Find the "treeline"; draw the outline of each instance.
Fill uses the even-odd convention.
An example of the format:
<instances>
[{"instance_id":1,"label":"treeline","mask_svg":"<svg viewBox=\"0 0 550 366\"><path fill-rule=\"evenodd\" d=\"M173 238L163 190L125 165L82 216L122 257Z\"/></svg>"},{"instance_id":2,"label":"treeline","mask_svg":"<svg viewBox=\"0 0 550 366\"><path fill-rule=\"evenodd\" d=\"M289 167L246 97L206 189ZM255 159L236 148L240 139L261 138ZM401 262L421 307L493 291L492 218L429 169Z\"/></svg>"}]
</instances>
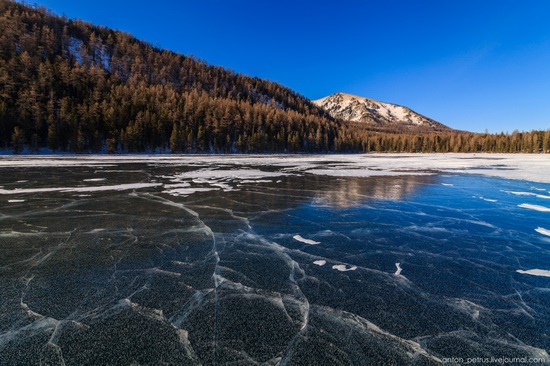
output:
<instances>
[{"instance_id":1,"label":"treeline","mask_svg":"<svg viewBox=\"0 0 550 366\"><path fill-rule=\"evenodd\" d=\"M486 152L493 153L550 153L550 130L542 131L520 132L494 134L461 132L443 133L424 133L420 134L361 131L350 134L345 134L336 139L335 147L362 152L404 152L445 153L449 152L466 153Z\"/></svg>"},{"instance_id":2,"label":"treeline","mask_svg":"<svg viewBox=\"0 0 550 366\"><path fill-rule=\"evenodd\" d=\"M279 84L239 74L221 67L212 66L200 60L157 48L128 34L80 21L57 16L42 8L32 7L7 0L0 0L0 149L37 151L45 146L54 151L89 152L147 152L162 151L202 153L279 152L366 152L373 151L436 152L459 151L524 152L550 151L547 131L505 135L490 135L461 133L391 132L367 131L364 127L336 120L302 96Z\"/></svg>"}]
</instances>

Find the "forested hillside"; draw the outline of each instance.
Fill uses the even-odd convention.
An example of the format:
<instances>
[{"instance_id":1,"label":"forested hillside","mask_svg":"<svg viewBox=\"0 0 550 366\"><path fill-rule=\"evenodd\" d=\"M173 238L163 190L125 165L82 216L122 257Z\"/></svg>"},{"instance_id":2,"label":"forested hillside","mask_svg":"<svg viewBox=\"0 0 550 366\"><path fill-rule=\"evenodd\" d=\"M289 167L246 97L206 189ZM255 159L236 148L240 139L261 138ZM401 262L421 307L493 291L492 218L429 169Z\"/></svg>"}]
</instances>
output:
<instances>
[{"instance_id":1,"label":"forested hillside","mask_svg":"<svg viewBox=\"0 0 550 366\"><path fill-rule=\"evenodd\" d=\"M489 135L453 133L400 133L369 131L364 127L335 119L301 95L277 83L236 73L225 68L210 65L203 61L155 47L126 33L55 15L43 8L32 7L7 0L0 0L0 149L37 151L45 146L54 151L87 152L153 152L157 151L222 153L235 152L337 152L388 151L480 151L527 152L550 151L550 133L546 131L509 135Z\"/></svg>"}]
</instances>

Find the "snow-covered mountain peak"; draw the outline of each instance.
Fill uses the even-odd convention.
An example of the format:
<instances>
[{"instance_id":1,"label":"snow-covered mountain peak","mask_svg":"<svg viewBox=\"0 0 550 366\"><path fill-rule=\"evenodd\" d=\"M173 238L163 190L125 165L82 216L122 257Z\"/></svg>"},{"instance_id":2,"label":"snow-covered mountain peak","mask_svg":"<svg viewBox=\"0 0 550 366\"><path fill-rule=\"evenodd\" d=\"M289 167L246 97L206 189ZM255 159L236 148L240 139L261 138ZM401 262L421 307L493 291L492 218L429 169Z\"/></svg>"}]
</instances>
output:
<instances>
[{"instance_id":1,"label":"snow-covered mountain peak","mask_svg":"<svg viewBox=\"0 0 550 366\"><path fill-rule=\"evenodd\" d=\"M407 128L422 127L435 130L449 130L448 127L427 117L417 113L406 107L395 104L383 102L368 98L346 93L339 92L329 96L313 101L313 103L329 112L333 117L353 122L364 123L368 125L380 127L398 127L402 126Z\"/></svg>"}]
</instances>

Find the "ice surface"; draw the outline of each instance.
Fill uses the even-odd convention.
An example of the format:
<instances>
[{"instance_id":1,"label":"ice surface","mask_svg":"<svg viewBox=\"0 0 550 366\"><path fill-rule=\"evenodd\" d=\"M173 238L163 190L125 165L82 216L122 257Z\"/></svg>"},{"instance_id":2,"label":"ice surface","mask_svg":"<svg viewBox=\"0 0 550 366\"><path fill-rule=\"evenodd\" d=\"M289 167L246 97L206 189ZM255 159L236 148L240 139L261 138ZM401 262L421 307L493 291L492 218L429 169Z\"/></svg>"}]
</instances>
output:
<instances>
[{"instance_id":1,"label":"ice surface","mask_svg":"<svg viewBox=\"0 0 550 366\"><path fill-rule=\"evenodd\" d=\"M5 194L0 212L0 364L61 364L60 355L66 364L355 364L438 365L442 357L469 356L548 357L548 292L545 286L550 258L545 213L524 209L548 203L542 196L550 185L521 180L536 172L544 181L547 161L537 156L466 155L366 155L105 156L23 157L0 158L0 185ZM87 183L83 180L101 178L110 183ZM22 204L8 204L8 198L26 201ZM517 195L506 192L531 192L536 195ZM328 174L311 174L311 170L326 170ZM442 181L461 189L443 188ZM490 178L490 174L502 174L506 179ZM369 172L369 177L356 176L358 171ZM322 244L309 245L293 237ZM484 196L500 203L486 203Z\"/></svg>"},{"instance_id":2,"label":"ice surface","mask_svg":"<svg viewBox=\"0 0 550 366\"><path fill-rule=\"evenodd\" d=\"M306 239L304 238L300 235L294 235L293 238L294 239L297 241L310 245L314 245L319 244L321 243L310 239Z\"/></svg>"}]
</instances>

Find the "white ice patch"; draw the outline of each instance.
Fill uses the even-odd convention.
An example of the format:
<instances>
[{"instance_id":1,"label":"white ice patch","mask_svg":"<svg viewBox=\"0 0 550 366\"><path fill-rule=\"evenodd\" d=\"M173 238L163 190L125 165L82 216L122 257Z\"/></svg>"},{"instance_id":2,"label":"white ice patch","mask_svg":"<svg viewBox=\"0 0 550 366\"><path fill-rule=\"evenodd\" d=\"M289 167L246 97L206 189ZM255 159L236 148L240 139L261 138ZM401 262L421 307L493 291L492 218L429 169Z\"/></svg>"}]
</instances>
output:
<instances>
[{"instance_id":1,"label":"white ice patch","mask_svg":"<svg viewBox=\"0 0 550 366\"><path fill-rule=\"evenodd\" d=\"M219 188L215 188L211 187L213 188L179 188L168 190L163 191L163 193L166 193L175 196L188 196L194 193L199 192L203 192L219 190Z\"/></svg>"},{"instance_id":2,"label":"white ice patch","mask_svg":"<svg viewBox=\"0 0 550 366\"><path fill-rule=\"evenodd\" d=\"M187 182L182 182L184 183L166 184L164 184L163 188L183 188L190 187L191 185L191 184Z\"/></svg>"},{"instance_id":3,"label":"white ice patch","mask_svg":"<svg viewBox=\"0 0 550 366\"><path fill-rule=\"evenodd\" d=\"M104 181L107 179L105 178L92 178L88 179L85 179L82 181L87 182L95 182Z\"/></svg>"},{"instance_id":4,"label":"white ice patch","mask_svg":"<svg viewBox=\"0 0 550 366\"><path fill-rule=\"evenodd\" d=\"M107 186L81 187L61 187L39 188L33 188L25 189L17 188L12 190L0 189L0 195L23 194L35 193L52 192L60 192L64 193L71 192L91 192L114 191L121 191L126 190L147 188L154 187L162 185L161 183L133 183L129 184L123 184Z\"/></svg>"},{"instance_id":5,"label":"white ice patch","mask_svg":"<svg viewBox=\"0 0 550 366\"><path fill-rule=\"evenodd\" d=\"M332 268L333 269L337 270L341 272L351 271L355 271L357 268L357 266L352 266L348 267L347 265L333 265Z\"/></svg>"},{"instance_id":6,"label":"white ice patch","mask_svg":"<svg viewBox=\"0 0 550 366\"><path fill-rule=\"evenodd\" d=\"M306 170L313 174L347 176L414 175L434 171L446 174L453 173L479 174L498 178L526 180L538 183L550 183L550 175L540 173L550 170L550 159L544 154L475 154L450 153L446 154L395 154L313 155L239 155L231 156L231 164L242 168L234 170L203 170L183 173L182 179L206 176L218 179L262 179L291 174L302 174ZM0 156L0 169L4 167L93 166L102 167L141 163L160 165L179 166L227 165L227 156L212 155L196 156L149 155L85 156L10 156ZM279 167L279 171L266 172L259 169L264 166ZM332 166L327 166L327 161L331 162ZM250 169L251 165L259 168Z\"/></svg>"},{"instance_id":7,"label":"white ice patch","mask_svg":"<svg viewBox=\"0 0 550 366\"><path fill-rule=\"evenodd\" d=\"M528 204L523 203L525 204L521 204L517 206L519 207L534 210L542 212L550 212L550 208L548 207L536 205Z\"/></svg>"},{"instance_id":8,"label":"white ice patch","mask_svg":"<svg viewBox=\"0 0 550 366\"><path fill-rule=\"evenodd\" d=\"M293 238L294 239L298 241L309 245L314 245L319 244L321 243L310 239L306 239L304 238L300 235L294 235Z\"/></svg>"},{"instance_id":9,"label":"white ice patch","mask_svg":"<svg viewBox=\"0 0 550 366\"><path fill-rule=\"evenodd\" d=\"M241 184L254 183L270 183L273 181L271 180L260 179L258 180L245 179L240 181Z\"/></svg>"},{"instance_id":10,"label":"white ice patch","mask_svg":"<svg viewBox=\"0 0 550 366\"><path fill-rule=\"evenodd\" d=\"M550 236L550 230L540 227L539 227L535 229L535 231L543 235Z\"/></svg>"},{"instance_id":11,"label":"white ice patch","mask_svg":"<svg viewBox=\"0 0 550 366\"><path fill-rule=\"evenodd\" d=\"M530 192L520 192L508 191L504 191L506 192L514 195L525 196L533 196L539 198L546 199L550 199L550 196L538 194Z\"/></svg>"},{"instance_id":12,"label":"white ice patch","mask_svg":"<svg viewBox=\"0 0 550 366\"><path fill-rule=\"evenodd\" d=\"M402 269L400 265L400 263L395 263L396 268L396 272L394 274L398 276L400 276L402 271Z\"/></svg>"},{"instance_id":13,"label":"white ice patch","mask_svg":"<svg viewBox=\"0 0 550 366\"><path fill-rule=\"evenodd\" d=\"M529 275L545 277L550 277L550 270L534 269L530 269L532 270L516 270L517 273L525 274Z\"/></svg>"},{"instance_id":14,"label":"white ice patch","mask_svg":"<svg viewBox=\"0 0 550 366\"><path fill-rule=\"evenodd\" d=\"M21 203L26 201L22 199L11 199L7 201L9 202L7 203Z\"/></svg>"},{"instance_id":15,"label":"white ice patch","mask_svg":"<svg viewBox=\"0 0 550 366\"><path fill-rule=\"evenodd\" d=\"M326 260L315 260L317 261L312 262L316 265L320 266L324 266L326 264Z\"/></svg>"},{"instance_id":16,"label":"white ice patch","mask_svg":"<svg viewBox=\"0 0 550 366\"><path fill-rule=\"evenodd\" d=\"M214 179L216 180L223 179L227 180L231 179L244 180L260 179L270 177L286 176L291 174L280 172L268 172L257 169L239 169L219 170L201 169L203 170L192 171L178 174L173 178L182 179L201 179L210 180Z\"/></svg>"},{"instance_id":17,"label":"white ice patch","mask_svg":"<svg viewBox=\"0 0 550 366\"><path fill-rule=\"evenodd\" d=\"M455 186L453 184L447 183L440 183L444 186Z\"/></svg>"}]
</instances>

